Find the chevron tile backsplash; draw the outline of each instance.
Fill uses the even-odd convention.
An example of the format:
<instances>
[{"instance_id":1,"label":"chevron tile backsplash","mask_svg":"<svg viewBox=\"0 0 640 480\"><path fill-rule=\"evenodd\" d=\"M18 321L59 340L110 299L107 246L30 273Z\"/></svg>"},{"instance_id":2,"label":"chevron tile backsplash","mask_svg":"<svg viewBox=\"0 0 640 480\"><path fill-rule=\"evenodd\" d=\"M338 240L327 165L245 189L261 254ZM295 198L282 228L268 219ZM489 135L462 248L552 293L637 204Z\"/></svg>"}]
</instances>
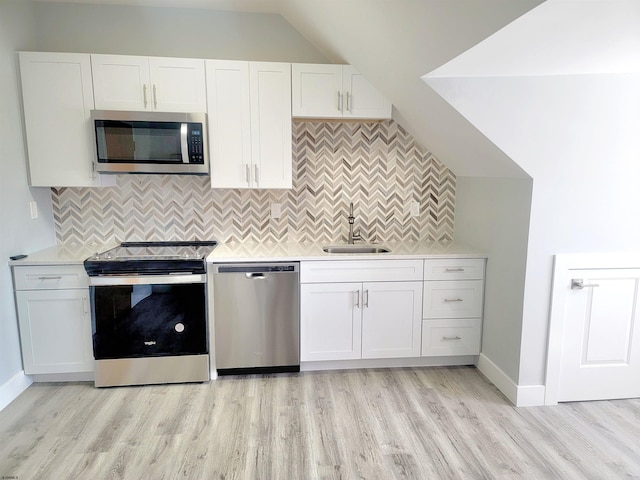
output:
<instances>
[{"instance_id":1,"label":"chevron tile backsplash","mask_svg":"<svg viewBox=\"0 0 640 480\"><path fill-rule=\"evenodd\" d=\"M100 243L143 240L217 239L224 242L340 242L346 240L348 229L347 219L349 202L353 202L356 219L355 227L360 229L365 241L444 241L453 239L455 196L455 176L431 154L417 145L414 140L400 125L391 120L379 123L345 123L293 121L293 188L289 190L250 190L210 189L209 176L149 175L118 175L117 186L101 188L68 188L52 189L53 210L58 243ZM283 213L279 219L271 219L270 203L281 203ZM420 202L420 215L414 218L410 215L410 202Z\"/></svg>"}]
</instances>

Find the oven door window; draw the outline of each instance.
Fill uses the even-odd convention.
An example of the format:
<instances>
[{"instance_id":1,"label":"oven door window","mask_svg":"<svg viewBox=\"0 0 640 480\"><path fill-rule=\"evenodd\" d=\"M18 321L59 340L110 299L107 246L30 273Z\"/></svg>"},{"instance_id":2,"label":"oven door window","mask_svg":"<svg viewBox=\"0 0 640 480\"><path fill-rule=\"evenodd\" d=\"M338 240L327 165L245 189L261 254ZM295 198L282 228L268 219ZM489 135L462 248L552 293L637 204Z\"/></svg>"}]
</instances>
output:
<instances>
[{"instance_id":1,"label":"oven door window","mask_svg":"<svg viewBox=\"0 0 640 480\"><path fill-rule=\"evenodd\" d=\"M96 360L106 359L175 355L191 355L208 353L207 344L205 294L205 285L201 283L194 284L171 284L100 286L91 286L93 322L93 332L94 354Z\"/></svg>"}]
</instances>

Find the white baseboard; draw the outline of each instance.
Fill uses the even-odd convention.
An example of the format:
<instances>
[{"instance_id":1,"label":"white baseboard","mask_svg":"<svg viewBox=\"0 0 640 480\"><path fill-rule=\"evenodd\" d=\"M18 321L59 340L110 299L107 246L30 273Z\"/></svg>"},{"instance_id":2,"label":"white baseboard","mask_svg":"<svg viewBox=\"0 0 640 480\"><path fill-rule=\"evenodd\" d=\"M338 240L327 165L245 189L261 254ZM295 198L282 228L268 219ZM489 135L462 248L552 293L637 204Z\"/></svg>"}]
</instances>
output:
<instances>
[{"instance_id":1,"label":"white baseboard","mask_svg":"<svg viewBox=\"0 0 640 480\"><path fill-rule=\"evenodd\" d=\"M2 385L0 385L0 411L4 409L7 406L25 390L32 384L32 379L25 375L23 371L20 371Z\"/></svg>"},{"instance_id":2,"label":"white baseboard","mask_svg":"<svg viewBox=\"0 0 640 480\"><path fill-rule=\"evenodd\" d=\"M477 367L481 373L503 393L511 403L518 407L536 406L540 406L544 405L545 389L545 385L521 386L517 385L514 381L487 357L481 353L478 360Z\"/></svg>"}]
</instances>

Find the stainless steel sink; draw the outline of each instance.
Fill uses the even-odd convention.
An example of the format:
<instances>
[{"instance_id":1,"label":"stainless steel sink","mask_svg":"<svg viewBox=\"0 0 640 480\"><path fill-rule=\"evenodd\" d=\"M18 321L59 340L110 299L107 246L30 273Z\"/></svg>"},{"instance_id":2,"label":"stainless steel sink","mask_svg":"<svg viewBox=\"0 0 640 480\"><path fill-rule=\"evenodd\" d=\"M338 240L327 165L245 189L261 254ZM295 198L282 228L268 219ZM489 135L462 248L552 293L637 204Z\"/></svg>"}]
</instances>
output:
<instances>
[{"instance_id":1,"label":"stainless steel sink","mask_svg":"<svg viewBox=\"0 0 640 480\"><path fill-rule=\"evenodd\" d=\"M385 247L377 245L364 245L337 245L327 246L323 247L323 251L327 253L340 254L372 254L389 253L391 250Z\"/></svg>"}]
</instances>

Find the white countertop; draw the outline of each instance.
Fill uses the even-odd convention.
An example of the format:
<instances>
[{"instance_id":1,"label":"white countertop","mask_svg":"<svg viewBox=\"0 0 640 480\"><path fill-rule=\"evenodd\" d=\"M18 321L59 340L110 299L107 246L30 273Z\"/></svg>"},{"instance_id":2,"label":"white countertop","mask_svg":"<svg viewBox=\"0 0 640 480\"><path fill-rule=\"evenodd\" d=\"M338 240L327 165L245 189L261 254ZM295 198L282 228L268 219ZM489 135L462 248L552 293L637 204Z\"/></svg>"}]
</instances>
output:
<instances>
[{"instance_id":1,"label":"white countertop","mask_svg":"<svg viewBox=\"0 0 640 480\"><path fill-rule=\"evenodd\" d=\"M316 260L391 259L457 258L485 258L486 254L464 244L453 242L444 243L434 242L388 242L379 245L390 249L390 253L364 254L344 254L326 253L322 250L323 244L301 243L251 243L221 244L207 257L207 261L211 263L239 262L300 261Z\"/></svg>"},{"instance_id":2,"label":"white countertop","mask_svg":"<svg viewBox=\"0 0 640 480\"><path fill-rule=\"evenodd\" d=\"M89 257L97 252L105 251L118 245L114 244L68 244L55 246L28 254L26 258L19 260L10 260L8 265L15 266L44 265L60 265L81 264Z\"/></svg>"},{"instance_id":3,"label":"white countertop","mask_svg":"<svg viewBox=\"0 0 640 480\"><path fill-rule=\"evenodd\" d=\"M470 246L455 242L450 243L428 242L391 242L379 244L390 249L390 253L374 254L329 254L322 251L323 244L301 243L247 243L219 244L207 258L207 262L212 263L241 262L262 262L320 260L414 259L435 258L484 258L486 254ZM84 260L95 253L104 251L116 246L118 244L66 244L55 246L29 254L26 258L9 262L10 266L83 264Z\"/></svg>"}]
</instances>

